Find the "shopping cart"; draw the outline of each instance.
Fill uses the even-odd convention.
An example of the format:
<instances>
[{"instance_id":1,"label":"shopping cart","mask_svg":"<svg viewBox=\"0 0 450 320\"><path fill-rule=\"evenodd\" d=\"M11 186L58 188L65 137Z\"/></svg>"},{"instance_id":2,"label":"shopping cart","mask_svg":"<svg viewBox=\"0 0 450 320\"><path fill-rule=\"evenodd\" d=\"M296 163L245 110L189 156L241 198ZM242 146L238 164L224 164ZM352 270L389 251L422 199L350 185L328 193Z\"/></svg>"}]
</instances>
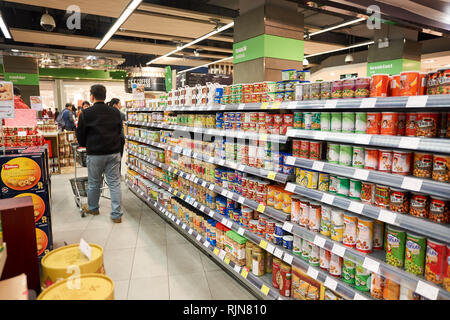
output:
<instances>
[{"instance_id":1,"label":"shopping cart","mask_svg":"<svg viewBox=\"0 0 450 320\"><path fill-rule=\"evenodd\" d=\"M86 148L80 146L76 143L72 143L71 145L73 149L74 161L74 178L70 179L70 181L74 195L75 202L79 209L82 217L85 217L86 215L83 209L83 198L87 198L88 184L88 177L78 177L77 172L78 169L85 168L87 167L86 158L87 160L87 155ZM111 199L105 194L105 190L109 189L106 182L104 176L102 177L103 183L101 190L101 197L108 199Z\"/></svg>"}]
</instances>

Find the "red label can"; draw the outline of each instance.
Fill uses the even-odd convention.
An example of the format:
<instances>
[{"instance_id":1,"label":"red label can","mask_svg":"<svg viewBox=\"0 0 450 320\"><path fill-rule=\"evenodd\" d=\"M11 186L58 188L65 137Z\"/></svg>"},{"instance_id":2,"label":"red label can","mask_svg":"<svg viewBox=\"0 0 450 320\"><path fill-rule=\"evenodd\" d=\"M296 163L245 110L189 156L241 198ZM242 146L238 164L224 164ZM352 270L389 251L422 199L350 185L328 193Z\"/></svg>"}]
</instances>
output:
<instances>
[{"instance_id":1,"label":"red label can","mask_svg":"<svg viewBox=\"0 0 450 320\"><path fill-rule=\"evenodd\" d=\"M274 124L277 125L281 126L283 123L283 115L279 114L275 114L274 117Z\"/></svg>"},{"instance_id":2,"label":"red label can","mask_svg":"<svg viewBox=\"0 0 450 320\"><path fill-rule=\"evenodd\" d=\"M406 114L404 113L399 113L398 116L398 124L397 135L400 136L404 136L406 131Z\"/></svg>"},{"instance_id":3,"label":"red label can","mask_svg":"<svg viewBox=\"0 0 450 320\"><path fill-rule=\"evenodd\" d=\"M406 175L410 173L412 158L412 154L411 152L401 151L398 150L393 152L392 171L393 174Z\"/></svg>"},{"instance_id":4,"label":"red label can","mask_svg":"<svg viewBox=\"0 0 450 320\"><path fill-rule=\"evenodd\" d=\"M292 271L290 266L283 263L279 273L280 273L281 278L280 285L279 291L280 289L280 294L285 297L290 297L291 293L291 292Z\"/></svg>"},{"instance_id":5,"label":"red label can","mask_svg":"<svg viewBox=\"0 0 450 320\"><path fill-rule=\"evenodd\" d=\"M281 261L275 258L273 259L272 272L272 285L273 287L278 289L280 288L278 284L277 277L280 272L281 268Z\"/></svg>"},{"instance_id":6,"label":"red label can","mask_svg":"<svg viewBox=\"0 0 450 320\"><path fill-rule=\"evenodd\" d=\"M378 171L383 172L391 172L392 170L392 164L393 152L390 150L379 149L378 167Z\"/></svg>"},{"instance_id":7,"label":"red label can","mask_svg":"<svg viewBox=\"0 0 450 320\"><path fill-rule=\"evenodd\" d=\"M322 154L321 142L319 142L311 141L309 144L309 159L314 160L321 160Z\"/></svg>"},{"instance_id":8,"label":"red label can","mask_svg":"<svg viewBox=\"0 0 450 320\"><path fill-rule=\"evenodd\" d=\"M380 134L381 112L368 112L367 115L367 122L366 133L369 134Z\"/></svg>"},{"instance_id":9,"label":"red label can","mask_svg":"<svg viewBox=\"0 0 450 320\"><path fill-rule=\"evenodd\" d=\"M425 279L439 285L443 283L443 281L445 274L445 270L447 263L446 259L447 257L447 250L446 245L428 239L427 242L426 258L425 271Z\"/></svg>"},{"instance_id":10,"label":"red label can","mask_svg":"<svg viewBox=\"0 0 450 320\"><path fill-rule=\"evenodd\" d=\"M305 140L300 140L301 145L300 146L300 158L302 158L309 159L310 143L309 141Z\"/></svg>"},{"instance_id":11,"label":"red label can","mask_svg":"<svg viewBox=\"0 0 450 320\"><path fill-rule=\"evenodd\" d=\"M284 114L283 117L283 124L293 127L294 122L294 118L293 114Z\"/></svg>"},{"instance_id":12,"label":"red label can","mask_svg":"<svg viewBox=\"0 0 450 320\"><path fill-rule=\"evenodd\" d=\"M265 119L266 126L267 125L273 125L274 123L274 115L272 114L266 114Z\"/></svg>"},{"instance_id":13,"label":"red label can","mask_svg":"<svg viewBox=\"0 0 450 320\"><path fill-rule=\"evenodd\" d=\"M398 112L383 112L381 118L381 123L380 134L383 135L397 135L398 127Z\"/></svg>"},{"instance_id":14,"label":"red label can","mask_svg":"<svg viewBox=\"0 0 450 320\"><path fill-rule=\"evenodd\" d=\"M409 112L407 113L406 114L406 122L405 135L408 136L416 136L416 125L417 113L413 112Z\"/></svg>"},{"instance_id":15,"label":"red label can","mask_svg":"<svg viewBox=\"0 0 450 320\"><path fill-rule=\"evenodd\" d=\"M379 152L378 149L370 148L365 148L365 162L364 169L375 170L379 169L378 168L378 156Z\"/></svg>"},{"instance_id":16,"label":"red label can","mask_svg":"<svg viewBox=\"0 0 450 320\"><path fill-rule=\"evenodd\" d=\"M296 157L300 157L301 155L301 140L293 140L293 156Z\"/></svg>"}]
</instances>

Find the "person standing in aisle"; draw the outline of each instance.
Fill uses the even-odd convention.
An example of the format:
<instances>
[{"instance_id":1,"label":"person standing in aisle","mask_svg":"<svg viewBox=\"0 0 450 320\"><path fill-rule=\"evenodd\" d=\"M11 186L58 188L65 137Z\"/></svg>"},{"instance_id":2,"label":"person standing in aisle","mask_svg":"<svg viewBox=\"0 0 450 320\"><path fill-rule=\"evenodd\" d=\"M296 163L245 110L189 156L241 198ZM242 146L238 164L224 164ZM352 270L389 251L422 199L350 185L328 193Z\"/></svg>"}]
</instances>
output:
<instances>
[{"instance_id":1,"label":"person standing in aisle","mask_svg":"<svg viewBox=\"0 0 450 320\"><path fill-rule=\"evenodd\" d=\"M14 86L13 88L14 100L14 105L15 109L30 109L30 108L21 98L21 91L18 87Z\"/></svg>"},{"instance_id":2,"label":"person standing in aisle","mask_svg":"<svg viewBox=\"0 0 450 320\"><path fill-rule=\"evenodd\" d=\"M126 114L120 111L121 107L121 103L120 99L117 98L113 98L108 104L108 105L117 109L120 113L122 121L121 140L121 150L120 155L121 153L121 159L123 156L125 141L125 137L123 127L123 122L126 121Z\"/></svg>"},{"instance_id":3,"label":"person standing in aisle","mask_svg":"<svg viewBox=\"0 0 450 320\"><path fill-rule=\"evenodd\" d=\"M80 115L79 121L76 133L79 144L87 149L88 185L88 205L83 205L83 210L87 213L94 215L99 215L99 207L100 189L103 181L102 177L104 173L110 190L111 198L111 218L114 223L121 223L122 214L121 201L120 159L122 122L120 113L116 108L112 108L105 104L106 94L106 88L102 85L93 85L90 90L90 95L92 106L84 110Z\"/></svg>"},{"instance_id":4,"label":"person standing in aisle","mask_svg":"<svg viewBox=\"0 0 450 320\"><path fill-rule=\"evenodd\" d=\"M66 109L62 111L62 113L61 117L64 124L62 128L63 130L70 131L74 131L75 129L75 123L73 114L72 110L72 106L74 106L70 103L66 103L65 108Z\"/></svg>"}]
</instances>

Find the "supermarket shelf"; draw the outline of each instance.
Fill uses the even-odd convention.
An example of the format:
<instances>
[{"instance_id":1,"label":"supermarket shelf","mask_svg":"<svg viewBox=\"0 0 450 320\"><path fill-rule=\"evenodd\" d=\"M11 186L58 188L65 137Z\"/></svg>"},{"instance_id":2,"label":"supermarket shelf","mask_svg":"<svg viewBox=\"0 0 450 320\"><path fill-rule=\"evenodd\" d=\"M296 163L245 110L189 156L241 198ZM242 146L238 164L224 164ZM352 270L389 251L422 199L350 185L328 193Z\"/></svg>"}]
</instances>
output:
<instances>
[{"instance_id":1,"label":"supermarket shelf","mask_svg":"<svg viewBox=\"0 0 450 320\"><path fill-rule=\"evenodd\" d=\"M130 125L134 125L160 128L164 129L175 130L183 132L191 132L214 136L219 136L235 138L241 139L258 140L267 141L284 144L287 140L287 137L284 135L279 135L260 133L251 132L245 131L221 130L204 128L192 127L154 123L146 122L128 121L127 124Z\"/></svg>"},{"instance_id":2,"label":"supermarket shelf","mask_svg":"<svg viewBox=\"0 0 450 320\"><path fill-rule=\"evenodd\" d=\"M227 190L213 183L211 183L197 177L193 174L186 173L176 168L175 168L151 158L142 155L133 151L127 151L132 155L140 159L159 167L159 168L163 169L180 176L206 188L216 193L233 200L243 205L251 208L259 212L275 219L282 222L289 219L289 215L281 211L268 206L261 205L256 201L245 198L238 194ZM135 165L130 167L135 168Z\"/></svg>"},{"instance_id":3,"label":"supermarket shelf","mask_svg":"<svg viewBox=\"0 0 450 320\"><path fill-rule=\"evenodd\" d=\"M411 290L417 291L418 285L427 287L426 297L433 300L440 299L450 300L450 293L443 289L426 280L422 277L416 276L406 271L386 263L384 251L375 251L371 254L365 254L358 251L356 249L344 246L341 242L334 241L317 233L295 224L289 222L285 222L283 229L317 245L344 258L363 266L371 271L390 279L406 287Z\"/></svg>"},{"instance_id":4,"label":"supermarket shelf","mask_svg":"<svg viewBox=\"0 0 450 320\"><path fill-rule=\"evenodd\" d=\"M424 179L381 172L373 170L367 170L319 161L293 157L288 157L286 161L288 165L330 173L360 180L367 181L416 192L420 192L450 199L450 184L441 182L434 181L430 179Z\"/></svg>"},{"instance_id":5,"label":"supermarket shelf","mask_svg":"<svg viewBox=\"0 0 450 320\"><path fill-rule=\"evenodd\" d=\"M164 149L196 159L206 162L215 164L233 169L278 182L285 183L293 177L293 175L288 175L264 169L261 169L239 164L237 163L221 159L219 159L200 154L194 152L190 149L172 146L164 144L141 138L130 136L126 136L127 140L139 142L150 145L156 147Z\"/></svg>"},{"instance_id":6,"label":"supermarket shelf","mask_svg":"<svg viewBox=\"0 0 450 320\"><path fill-rule=\"evenodd\" d=\"M288 298L282 297L277 290L271 284L268 277L258 277L249 272L248 269L237 265L225 257L226 254L224 250L214 247L203 237L187 225L181 220L154 201L150 197L146 196L144 192L137 187L128 182L126 183L132 191L143 201L147 204L161 216L166 218L165 220L174 225L179 232L188 236L193 242L195 241L199 243L204 251L205 251L223 266L228 269L234 271L233 275L240 281L245 280L254 287L253 291L258 294L261 298L268 300L280 299L281 300L291 300Z\"/></svg>"},{"instance_id":7,"label":"supermarket shelf","mask_svg":"<svg viewBox=\"0 0 450 320\"><path fill-rule=\"evenodd\" d=\"M166 189L171 193L218 221L252 241L259 244L260 247L291 265L297 266L313 278L323 283L329 288L349 299L362 299L371 300L372 298L369 294L364 294L339 280L335 279L326 272L319 268L310 266L308 262L304 261L300 257L293 255L291 251L273 244L269 243L264 239L249 231L243 228L238 224L217 213L217 212L199 203L189 196L180 193L172 188L132 165L129 165L130 168L136 171L154 183Z\"/></svg>"},{"instance_id":8,"label":"supermarket shelf","mask_svg":"<svg viewBox=\"0 0 450 320\"><path fill-rule=\"evenodd\" d=\"M3 270L6 263L7 255L7 250L6 243L3 243L3 249L0 253L0 277L2 274Z\"/></svg>"},{"instance_id":9,"label":"supermarket shelf","mask_svg":"<svg viewBox=\"0 0 450 320\"><path fill-rule=\"evenodd\" d=\"M450 241L450 226L443 224L435 223L425 219L414 217L408 214L398 214L395 212L383 209L339 196L330 193L303 187L289 182L286 186L285 190L321 202L371 218L379 220L389 224L398 226L435 239L449 243Z\"/></svg>"},{"instance_id":10,"label":"supermarket shelf","mask_svg":"<svg viewBox=\"0 0 450 320\"><path fill-rule=\"evenodd\" d=\"M208 105L192 106L188 105L182 106L161 107L147 108L138 108L128 109L128 112L141 112L164 111L236 111L238 110L249 111L271 109L275 110L296 109L294 110L311 109L368 109L402 109L425 108L433 109L434 108L444 108L449 107L450 95L430 95L432 96L400 97L361 98L349 99L296 101L277 103L248 103L206 106Z\"/></svg>"},{"instance_id":11,"label":"supermarket shelf","mask_svg":"<svg viewBox=\"0 0 450 320\"><path fill-rule=\"evenodd\" d=\"M58 137L58 132L54 132L50 133L48 132L46 133L42 133L42 136L47 138L48 137Z\"/></svg>"},{"instance_id":12,"label":"supermarket shelf","mask_svg":"<svg viewBox=\"0 0 450 320\"><path fill-rule=\"evenodd\" d=\"M407 149L417 151L424 151L444 153L450 153L450 139L440 138L412 137L393 136L350 133L320 131L296 129L288 129L286 134L288 137L295 138L319 140L324 141L345 143L363 145L375 146L392 148Z\"/></svg>"}]
</instances>

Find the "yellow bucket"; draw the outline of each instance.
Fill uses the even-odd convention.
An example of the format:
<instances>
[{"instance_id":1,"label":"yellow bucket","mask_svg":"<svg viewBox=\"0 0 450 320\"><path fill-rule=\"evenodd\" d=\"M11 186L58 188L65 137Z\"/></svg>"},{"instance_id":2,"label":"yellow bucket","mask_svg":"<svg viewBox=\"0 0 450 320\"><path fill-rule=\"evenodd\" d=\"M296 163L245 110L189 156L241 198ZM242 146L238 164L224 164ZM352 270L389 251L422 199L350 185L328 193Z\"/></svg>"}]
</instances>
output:
<instances>
[{"instance_id":1,"label":"yellow bucket","mask_svg":"<svg viewBox=\"0 0 450 320\"><path fill-rule=\"evenodd\" d=\"M96 273L105 274L103 259L103 249L100 245L92 244L89 244L92 249L91 260L88 260L86 256L79 250L79 245L75 244L62 247L52 251L45 255L41 262L42 268L41 286L42 290L50 286L59 280L65 279L76 274L81 275L89 273Z\"/></svg>"},{"instance_id":2,"label":"yellow bucket","mask_svg":"<svg viewBox=\"0 0 450 320\"><path fill-rule=\"evenodd\" d=\"M89 273L87 274L83 274L78 277L71 276L73 277L59 281L46 289L38 296L37 300L114 300L114 283L112 279L105 275L96 273Z\"/></svg>"}]
</instances>

